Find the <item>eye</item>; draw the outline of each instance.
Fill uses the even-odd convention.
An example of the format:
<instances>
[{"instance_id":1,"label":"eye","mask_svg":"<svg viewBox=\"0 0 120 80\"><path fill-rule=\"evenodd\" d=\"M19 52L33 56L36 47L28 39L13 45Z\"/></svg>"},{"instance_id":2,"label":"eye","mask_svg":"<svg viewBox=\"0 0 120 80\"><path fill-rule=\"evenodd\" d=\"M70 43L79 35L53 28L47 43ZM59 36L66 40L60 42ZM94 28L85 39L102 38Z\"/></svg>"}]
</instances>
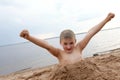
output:
<instances>
[{"instance_id":1,"label":"eye","mask_svg":"<svg viewBox=\"0 0 120 80\"><path fill-rule=\"evenodd\" d=\"M73 43L74 42L70 42L71 46Z\"/></svg>"},{"instance_id":2,"label":"eye","mask_svg":"<svg viewBox=\"0 0 120 80\"><path fill-rule=\"evenodd\" d=\"M64 43L64 45L67 45L67 43Z\"/></svg>"}]
</instances>

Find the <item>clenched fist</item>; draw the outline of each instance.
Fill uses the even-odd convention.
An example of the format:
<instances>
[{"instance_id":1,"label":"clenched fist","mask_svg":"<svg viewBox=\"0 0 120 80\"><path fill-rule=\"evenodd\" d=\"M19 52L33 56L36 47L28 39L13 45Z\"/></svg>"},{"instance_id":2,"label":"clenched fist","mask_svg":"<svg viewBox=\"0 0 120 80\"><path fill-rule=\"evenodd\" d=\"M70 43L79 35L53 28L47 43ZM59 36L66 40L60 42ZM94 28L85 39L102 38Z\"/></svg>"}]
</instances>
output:
<instances>
[{"instance_id":1,"label":"clenched fist","mask_svg":"<svg viewBox=\"0 0 120 80\"><path fill-rule=\"evenodd\" d=\"M20 37L22 37L26 39L29 37L29 31L28 30L24 30L20 33Z\"/></svg>"},{"instance_id":2,"label":"clenched fist","mask_svg":"<svg viewBox=\"0 0 120 80\"><path fill-rule=\"evenodd\" d=\"M115 15L114 13L109 13L107 17L108 22L109 21L116 16Z\"/></svg>"}]
</instances>

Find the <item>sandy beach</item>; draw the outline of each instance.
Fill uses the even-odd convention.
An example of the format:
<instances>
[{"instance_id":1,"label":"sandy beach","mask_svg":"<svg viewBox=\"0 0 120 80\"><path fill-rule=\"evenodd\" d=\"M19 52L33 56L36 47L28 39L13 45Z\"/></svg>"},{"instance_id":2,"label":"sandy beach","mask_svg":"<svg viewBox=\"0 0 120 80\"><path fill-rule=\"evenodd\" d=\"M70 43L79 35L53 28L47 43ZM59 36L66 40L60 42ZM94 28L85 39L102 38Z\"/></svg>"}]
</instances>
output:
<instances>
[{"instance_id":1,"label":"sandy beach","mask_svg":"<svg viewBox=\"0 0 120 80\"><path fill-rule=\"evenodd\" d=\"M0 80L120 80L120 48L118 49L116 49L104 52L100 55L96 55L92 57L85 58L84 60L74 64L69 65L62 67L56 64L57 65L53 65L46 67L42 68L30 69L20 71L6 75L2 76L0 76Z\"/></svg>"}]
</instances>

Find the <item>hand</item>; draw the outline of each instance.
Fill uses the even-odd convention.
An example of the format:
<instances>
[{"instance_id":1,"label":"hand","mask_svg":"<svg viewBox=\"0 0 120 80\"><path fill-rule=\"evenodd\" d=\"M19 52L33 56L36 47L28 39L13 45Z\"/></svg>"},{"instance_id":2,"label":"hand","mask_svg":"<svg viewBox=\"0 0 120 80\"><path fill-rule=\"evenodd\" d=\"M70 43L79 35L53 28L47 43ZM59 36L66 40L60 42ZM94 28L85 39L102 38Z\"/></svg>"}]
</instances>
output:
<instances>
[{"instance_id":1,"label":"hand","mask_svg":"<svg viewBox=\"0 0 120 80\"><path fill-rule=\"evenodd\" d=\"M109 13L107 17L108 22L109 21L116 16L115 15L114 13Z\"/></svg>"},{"instance_id":2,"label":"hand","mask_svg":"<svg viewBox=\"0 0 120 80\"><path fill-rule=\"evenodd\" d=\"M28 30L24 30L20 33L20 37L22 37L26 39L29 37L29 33Z\"/></svg>"}]
</instances>

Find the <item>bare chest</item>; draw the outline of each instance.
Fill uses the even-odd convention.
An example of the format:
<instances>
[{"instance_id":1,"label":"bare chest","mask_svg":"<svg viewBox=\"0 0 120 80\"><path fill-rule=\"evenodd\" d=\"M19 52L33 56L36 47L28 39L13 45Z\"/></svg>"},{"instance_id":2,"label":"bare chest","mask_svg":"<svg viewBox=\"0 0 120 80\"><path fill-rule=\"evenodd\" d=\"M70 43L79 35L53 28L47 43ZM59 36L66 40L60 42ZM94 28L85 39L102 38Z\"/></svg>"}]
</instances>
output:
<instances>
[{"instance_id":1,"label":"bare chest","mask_svg":"<svg viewBox=\"0 0 120 80\"><path fill-rule=\"evenodd\" d=\"M69 53L62 53L59 61L60 61L61 64L71 64L79 61L82 60L82 56L81 53L76 51L77 52Z\"/></svg>"}]
</instances>

